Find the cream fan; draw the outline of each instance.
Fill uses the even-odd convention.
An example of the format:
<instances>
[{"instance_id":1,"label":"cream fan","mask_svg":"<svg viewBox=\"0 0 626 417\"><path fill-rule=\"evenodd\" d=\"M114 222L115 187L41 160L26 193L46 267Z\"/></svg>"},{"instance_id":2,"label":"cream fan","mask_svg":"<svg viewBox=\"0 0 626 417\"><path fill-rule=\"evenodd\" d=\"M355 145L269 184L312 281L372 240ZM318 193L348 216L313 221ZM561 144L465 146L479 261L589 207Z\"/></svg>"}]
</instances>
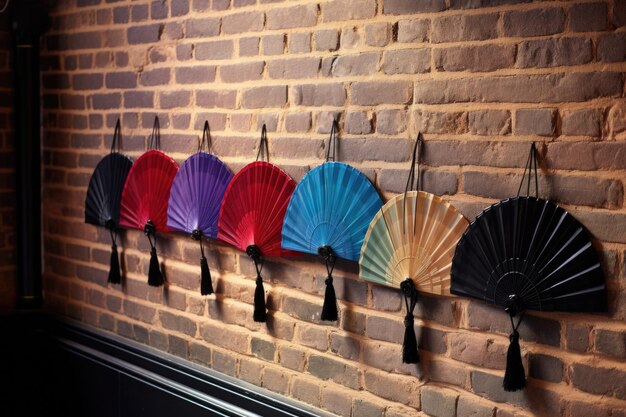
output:
<instances>
[{"instance_id":1,"label":"cream fan","mask_svg":"<svg viewBox=\"0 0 626 417\"><path fill-rule=\"evenodd\" d=\"M378 212L369 225L362 248L359 262L360 268L360 277L365 280L402 289L407 310L405 318L405 333L403 347L403 363L417 363L419 359L414 328L413 312L419 291L440 295L450 295L450 268L456 245L468 225L468 221L451 205L439 197L420 190L419 151L423 136L419 133L413 151L413 159L405 192L388 201Z\"/></svg>"}]
</instances>

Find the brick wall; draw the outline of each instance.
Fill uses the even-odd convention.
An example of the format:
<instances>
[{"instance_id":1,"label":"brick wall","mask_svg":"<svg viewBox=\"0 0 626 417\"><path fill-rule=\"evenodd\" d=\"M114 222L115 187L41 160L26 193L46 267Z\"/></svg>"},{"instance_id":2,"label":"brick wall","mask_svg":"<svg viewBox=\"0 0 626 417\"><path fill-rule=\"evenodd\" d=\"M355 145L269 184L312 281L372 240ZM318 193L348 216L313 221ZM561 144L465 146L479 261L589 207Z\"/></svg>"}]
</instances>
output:
<instances>
[{"instance_id":1,"label":"brick wall","mask_svg":"<svg viewBox=\"0 0 626 417\"><path fill-rule=\"evenodd\" d=\"M13 115L12 111L13 103L12 89L13 77L11 63L12 56L11 41L7 13L2 13L0 17L0 311L8 311L14 308L16 297L15 264L15 252L14 248L15 242L15 185L13 147Z\"/></svg>"},{"instance_id":2,"label":"brick wall","mask_svg":"<svg viewBox=\"0 0 626 417\"><path fill-rule=\"evenodd\" d=\"M58 312L344 416L616 416L626 408L626 211L623 192L626 173L626 105L624 79L626 68L626 2L618 0L581 1L465 0L336 0L330 1L218 0L123 1L60 0L44 47L45 163L45 281L47 305ZM335 283L342 313L338 324L319 322L325 278L323 265L311 256L297 261L272 259L264 267L271 316L267 325L253 322L254 267L247 256L220 244L210 243L209 259L218 293L207 298L199 296L198 245L183 236L165 236L158 244L168 282L165 289L147 287L148 243L141 232L129 231L123 235L124 286L107 286L109 239L105 230L83 224L83 206L87 183L97 161L106 154L116 118L122 117L124 150L135 158L144 150L155 113L161 118L162 148L180 162L195 150L204 119L210 120L215 151L234 171L253 159L262 123L268 124L271 159L296 179L321 162L332 116L341 118L340 159L363 170L387 198L403 190L411 145L418 129L426 134L424 188L453 202L470 219L488 204L515 193L531 141L538 141L541 154L541 194L563 205L589 229L605 266L611 308L607 314L531 313L521 331L523 353L530 386L522 393L503 393L501 383L510 326L502 311L468 299L422 296L418 309L422 364L411 366L401 364L402 314L400 292L358 281L358 266L340 262Z\"/></svg>"}]
</instances>

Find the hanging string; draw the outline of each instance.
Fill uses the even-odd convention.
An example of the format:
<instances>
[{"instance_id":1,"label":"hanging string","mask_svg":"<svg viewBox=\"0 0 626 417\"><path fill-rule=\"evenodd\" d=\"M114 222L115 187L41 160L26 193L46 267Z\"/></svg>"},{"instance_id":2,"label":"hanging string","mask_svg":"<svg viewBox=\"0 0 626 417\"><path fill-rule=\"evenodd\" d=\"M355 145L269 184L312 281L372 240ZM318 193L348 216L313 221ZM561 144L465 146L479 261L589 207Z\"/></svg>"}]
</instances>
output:
<instances>
[{"instance_id":1,"label":"hanging string","mask_svg":"<svg viewBox=\"0 0 626 417\"><path fill-rule=\"evenodd\" d=\"M254 261L255 269L257 274L256 279L256 284L254 298L254 305L253 320L256 322L266 322L267 318L265 294L261 272L263 268L263 260L261 251L259 247L255 245L249 245L246 250L246 252L250 258Z\"/></svg>"},{"instance_id":2,"label":"hanging string","mask_svg":"<svg viewBox=\"0 0 626 417\"><path fill-rule=\"evenodd\" d=\"M159 121L158 116L155 116L155 118L152 132L149 138L148 149L160 149L160 125Z\"/></svg>"},{"instance_id":3,"label":"hanging string","mask_svg":"<svg viewBox=\"0 0 626 417\"><path fill-rule=\"evenodd\" d=\"M412 279L408 278L401 283L400 287L404 297L406 312L404 320L405 331L404 335L402 357L403 363L419 363L419 358L417 340L414 328L414 310L416 306L418 298L418 293Z\"/></svg>"},{"instance_id":4,"label":"hanging string","mask_svg":"<svg viewBox=\"0 0 626 417\"><path fill-rule=\"evenodd\" d=\"M512 333L509 336L510 343L507 353L507 360L505 373L503 381L503 387L505 391L516 391L522 389L526 386L525 374L521 354L521 350L519 342L520 335L518 330L524 317L525 309L523 301L519 296L511 295L506 304L505 310L509 315L512 329ZM516 324L514 320L515 316L519 316Z\"/></svg>"},{"instance_id":5,"label":"hanging string","mask_svg":"<svg viewBox=\"0 0 626 417\"><path fill-rule=\"evenodd\" d=\"M336 156L338 152L338 144L337 137L339 129L339 125L337 120L333 120L329 138L326 156L326 162L332 161L336 161Z\"/></svg>"},{"instance_id":6,"label":"hanging string","mask_svg":"<svg viewBox=\"0 0 626 417\"><path fill-rule=\"evenodd\" d=\"M267 125L263 124L262 129L261 138L258 151L256 158L257 162L260 159L264 161L269 161L269 153L267 137L267 131L266 126Z\"/></svg>"},{"instance_id":7,"label":"hanging string","mask_svg":"<svg viewBox=\"0 0 626 417\"><path fill-rule=\"evenodd\" d=\"M531 177L535 176L534 177L535 193L535 197L538 198L538 184L537 155L536 144L532 142L529 154L522 178L517 192L517 196L519 196L523 186L525 179L527 182L527 188L526 195L530 197L531 181Z\"/></svg>"},{"instance_id":8,"label":"hanging string","mask_svg":"<svg viewBox=\"0 0 626 417\"><path fill-rule=\"evenodd\" d=\"M209 124L208 120L205 120L202 137L199 141L198 151L202 151L205 150L210 153L211 152L212 144L212 139L210 131Z\"/></svg>"},{"instance_id":9,"label":"hanging string","mask_svg":"<svg viewBox=\"0 0 626 417\"><path fill-rule=\"evenodd\" d=\"M421 150L423 142L423 137L421 132L418 132L412 152L412 159L410 169L408 176L403 199L402 226L403 233L406 233L406 211L407 193L410 191L420 191L421 187L421 174L420 170ZM414 221L414 227L417 225Z\"/></svg>"},{"instance_id":10,"label":"hanging string","mask_svg":"<svg viewBox=\"0 0 626 417\"><path fill-rule=\"evenodd\" d=\"M161 271L156 249L157 238L156 234L156 230L152 222L149 220L144 228L144 232L148 238L151 248L151 256L149 265L148 280L148 284L151 286L160 286L164 284L164 279Z\"/></svg>"},{"instance_id":11,"label":"hanging string","mask_svg":"<svg viewBox=\"0 0 626 417\"><path fill-rule=\"evenodd\" d=\"M121 275L119 258L118 253L116 239L117 241L117 234L114 228L109 228L112 243L111 250L112 248L110 259L110 268L107 281L113 284L121 284Z\"/></svg>"},{"instance_id":12,"label":"hanging string","mask_svg":"<svg viewBox=\"0 0 626 417\"><path fill-rule=\"evenodd\" d=\"M337 259L332 250L329 246L323 246L318 249L318 254L324 259L327 272L327 277L325 280L325 295L320 320L327 321L336 321L338 318L338 312L336 294L333 283L333 276L332 276L336 260Z\"/></svg>"},{"instance_id":13,"label":"hanging string","mask_svg":"<svg viewBox=\"0 0 626 417\"><path fill-rule=\"evenodd\" d=\"M119 152L120 152L121 148L121 128L120 119L118 118L116 123L113 137L111 147L110 153Z\"/></svg>"}]
</instances>

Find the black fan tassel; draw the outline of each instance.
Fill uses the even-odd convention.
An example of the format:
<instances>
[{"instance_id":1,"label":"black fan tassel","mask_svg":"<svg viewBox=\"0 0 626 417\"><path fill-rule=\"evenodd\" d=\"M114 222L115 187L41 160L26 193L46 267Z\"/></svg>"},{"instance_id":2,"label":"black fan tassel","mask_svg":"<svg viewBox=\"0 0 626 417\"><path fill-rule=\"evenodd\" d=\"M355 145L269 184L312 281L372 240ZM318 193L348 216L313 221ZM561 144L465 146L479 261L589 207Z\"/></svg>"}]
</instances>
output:
<instances>
[{"instance_id":1,"label":"black fan tassel","mask_svg":"<svg viewBox=\"0 0 626 417\"><path fill-rule=\"evenodd\" d=\"M265 294L262 277L258 274L256 280L256 285L254 297L254 309L253 318L255 322L266 322L267 318L266 307Z\"/></svg>"},{"instance_id":2,"label":"black fan tassel","mask_svg":"<svg viewBox=\"0 0 626 417\"><path fill-rule=\"evenodd\" d=\"M410 364L419 363L419 357L416 334L414 328L414 318L412 312L408 312L404 319L405 330L403 343L402 358L403 363Z\"/></svg>"},{"instance_id":3,"label":"black fan tassel","mask_svg":"<svg viewBox=\"0 0 626 417\"><path fill-rule=\"evenodd\" d=\"M520 390L526 387L525 373L522 360L519 339L519 333L515 329L509 337L510 343L507 354L507 361L503 384L504 390L510 392Z\"/></svg>"},{"instance_id":4,"label":"black fan tassel","mask_svg":"<svg viewBox=\"0 0 626 417\"><path fill-rule=\"evenodd\" d=\"M108 276L108 282L112 284L121 284L121 277L120 266L117 248L117 244L112 244L112 250L110 260L110 268Z\"/></svg>"},{"instance_id":5,"label":"black fan tassel","mask_svg":"<svg viewBox=\"0 0 626 417\"><path fill-rule=\"evenodd\" d=\"M213 294L214 290L213 288L211 276L206 257L202 255L201 260L201 295L208 295Z\"/></svg>"},{"instance_id":6,"label":"black fan tassel","mask_svg":"<svg viewBox=\"0 0 626 417\"><path fill-rule=\"evenodd\" d=\"M161 272L156 250L156 248L152 246L151 251L151 255L149 267L148 280L148 285L157 287L164 284L163 276Z\"/></svg>"},{"instance_id":7,"label":"black fan tassel","mask_svg":"<svg viewBox=\"0 0 626 417\"><path fill-rule=\"evenodd\" d=\"M328 276L325 282L326 286L325 291L325 295L321 315L321 320L328 321L336 321L338 318L338 312L336 296L335 290L333 284L333 280L332 276Z\"/></svg>"}]
</instances>

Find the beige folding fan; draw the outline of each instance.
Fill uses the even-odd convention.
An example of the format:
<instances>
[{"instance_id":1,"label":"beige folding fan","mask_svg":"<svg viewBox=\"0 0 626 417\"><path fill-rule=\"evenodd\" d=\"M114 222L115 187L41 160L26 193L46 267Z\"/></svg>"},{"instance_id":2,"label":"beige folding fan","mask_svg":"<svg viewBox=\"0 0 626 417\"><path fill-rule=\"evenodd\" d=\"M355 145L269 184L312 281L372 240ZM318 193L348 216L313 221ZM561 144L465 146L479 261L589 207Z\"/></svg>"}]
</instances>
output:
<instances>
[{"instance_id":1,"label":"beige folding fan","mask_svg":"<svg viewBox=\"0 0 626 417\"><path fill-rule=\"evenodd\" d=\"M405 319L405 335L403 347L403 363L418 363L417 344L413 326L413 312L417 299L417 292L425 292L440 295L450 295L450 268L456 245L468 225L468 221L452 205L435 195L419 190L419 148L422 141L420 133L413 149L413 159L405 192L388 201L374 217L366 234L359 262L361 279L401 289L404 295L407 312Z\"/></svg>"}]
</instances>

